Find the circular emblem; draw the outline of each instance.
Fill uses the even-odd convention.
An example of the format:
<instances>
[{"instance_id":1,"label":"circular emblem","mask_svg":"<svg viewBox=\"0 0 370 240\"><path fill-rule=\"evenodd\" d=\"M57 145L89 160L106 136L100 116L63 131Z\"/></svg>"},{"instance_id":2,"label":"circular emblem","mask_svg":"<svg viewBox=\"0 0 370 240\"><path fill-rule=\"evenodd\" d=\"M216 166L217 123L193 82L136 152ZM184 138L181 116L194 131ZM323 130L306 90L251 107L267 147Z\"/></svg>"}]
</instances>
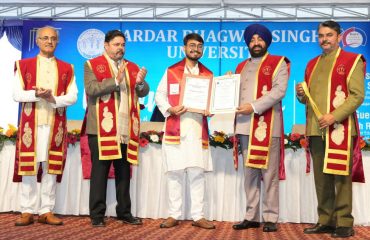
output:
<instances>
[{"instance_id":1,"label":"circular emblem","mask_svg":"<svg viewBox=\"0 0 370 240\"><path fill-rule=\"evenodd\" d=\"M271 75L272 74L272 70L271 66L265 66L262 70L263 74L266 75Z\"/></svg>"},{"instance_id":2,"label":"circular emblem","mask_svg":"<svg viewBox=\"0 0 370 240\"><path fill-rule=\"evenodd\" d=\"M336 70L339 75L345 75L345 70L346 72L345 66L342 64L338 65L338 66Z\"/></svg>"},{"instance_id":3,"label":"circular emblem","mask_svg":"<svg viewBox=\"0 0 370 240\"><path fill-rule=\"evenodd\" d=\"M67 74L65 72L62 76L62 80L63 82L67 81Z\"/></svg>"},{"instance_id":4,"label":"circular emblem","mask_svg":"<svg viewBox=\"0 0 370 240\"><path fill-rule=\"evenodd\" d=\"M82 32L78 38L77 43L77 48L79 52L83 57L87 59L91 59L96 57L102 54L104 50L104 42L105 34L101 31L97 29L88 29L83 32Z\"/></svg>"},{"instance_id":5,"label":"circular emblem","mask_svg":"<svg viewBox=\"0 0 370 240\"><path fill-rule=\"evenodd\" d=\"M360 47L361 46L365 46L367 41L367 36L365 32L361 29L357 27L352 27L348 29L347 29L343 32L342 33L342 42L344 47L348 46L354 48Z\"/></svg>"},{"instance_id":6,"label":"circular emblem","mask_svg":"<svg viewBox=\"0 0 370 240\"><path fill-rule=\"evenodd\" d=\"M30 73L26 73L25 77L27 82L30 83L32 79L32 75Z\"/></svg>"},{"instance_id":7,"label":"circular emblem","mask_svg":"<svg viewBox=\"0 0 370 240\"><path fill-rule=\"evenodd\" d=\"M352 32L351 32L346 36L346 40L347 44L354 48L359 46L362 45L363 39L362 35L358 32L354 31Z\"/></svg>"},{"instance_id":8,"label":"circular emblem","mask_svg":"<svg viewBox=\"0 0 370 240\"><path fill-rule=\"evenodd\" d=\"M100 73L102 73L106 71L106 67L105 66L100 64L101 65L97 65L96 68L96 70Z\"/></svg>"}]
</instances>

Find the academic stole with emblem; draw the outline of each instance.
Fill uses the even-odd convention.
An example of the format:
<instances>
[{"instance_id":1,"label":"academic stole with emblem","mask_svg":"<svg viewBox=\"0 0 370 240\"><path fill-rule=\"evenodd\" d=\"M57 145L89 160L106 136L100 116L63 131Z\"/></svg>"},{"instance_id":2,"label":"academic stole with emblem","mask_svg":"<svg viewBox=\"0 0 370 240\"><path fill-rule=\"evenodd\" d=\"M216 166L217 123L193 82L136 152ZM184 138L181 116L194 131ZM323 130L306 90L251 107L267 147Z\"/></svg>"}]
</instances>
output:
<instances>
[{"instance_id":1,"label":"academic stole with emblem","mask_svg":"<svg viewBox=\"0 0 370 240\"><path fill-rule=\"evenodd\" d=\"M323 172L328 174L345 175L349 175L350 150L351 146L351 123L352 119L349 117L340 123L335 123L328 127L325 132L326 145L325 148L324 167ZM348 96L348 82L361 55L349 54L343 51L339 48L337 52L330 71L328 83L329 83L327 97L327 113L331 112L341 105ZM305 80L302 84L305 93L312 107L316 117L319 119L322 115L319 110L316 104L313 100L309 92L309 87L312 74L315 70L317 65L320 60L319 56L308 64Z\"/></svg>"},{"instance_id":2,"label":"academic stole with emblem","mask_svg":"<svg viewBox=\"0 0 370 240\"><path fill-rule=\"evenodd\" d=\"M272 137L273 117L274 119L273 108L271 108L262 114L251 113L251 122L249 138L248 151L247 155L245 158L245 166L263 169L267 169L270 152L270 148ZM272 79L273 79L285 58L280 56L275 56L266 54L262 59L257 71L255 83L254 99L257 99L261 97L271 90L272 86ZM238 66L236 73L240 73L248 62L248 60Z\"/></svg>"},{"instance_id":3,"label":"academic stole with emblem","mask_svg":"<svg viewBox=\"0 0 370 240\"><path fill-rule=\"evenodd\" d=\"M122 158L120 143L117 138L118 132L117 128L118 100L118 92L113 92L97 98L96 108L98 132L99 159L104 160L113 160ZM127 159L130 163L137 164L138 162L139 140L140 121L139 120L140 109L135 92L135 87L136 80L136 76L139 70L136 64L129 62L125 70L126 78L126 83L128 91L129 109L129 141L127 145ZM89 61L88 62L89 65L99 82L114 76L113 72L106 57L103 55Z\"/></svg>"},{"instance_id":4,"label":"academic stole with emblem","mask_svg":"<svg viewBox=\"0 0 370 240\"><path fill-rule=\"evenodd\" d=\"M17 144L16 155L18 159L18 175L35 175L37 172L36 149L37 133L37 112L36 103L22 103L22 107ZM65 107L61 108L57 108L52 118L51 132L48 150L48 174L62 174L63 170L63 162L65 158L66 115ZM32 90L33 86L37 86L37 68L39 59L36 57L34 58L24 59L16 62L16 69L18 72L25 90ZM58 77L54 92L56 96L64 95L72 81L73 73L73 67L69 64L56 59L56 61L58 72Z\"/></svg>"}]
</instances>

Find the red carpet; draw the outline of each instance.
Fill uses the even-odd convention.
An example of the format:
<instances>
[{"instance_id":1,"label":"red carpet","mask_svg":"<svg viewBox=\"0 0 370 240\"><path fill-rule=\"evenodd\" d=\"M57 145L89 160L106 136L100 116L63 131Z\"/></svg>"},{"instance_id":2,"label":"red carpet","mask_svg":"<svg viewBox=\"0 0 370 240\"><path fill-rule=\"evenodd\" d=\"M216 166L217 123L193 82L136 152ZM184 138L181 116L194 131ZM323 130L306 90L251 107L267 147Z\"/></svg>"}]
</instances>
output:
<instances>
[{"instance_id":1,"label":"red carpet","mask_svg":"<svg viewBox=\"0 0 370 240\"><path fill-rule=\"evenodd\" d=\"M143 219L143 225L139 226L132 226L124 224L114 218L106 218L107 227L103 228L92 228L90 224L90 219L86 216L60 216L64 222L64 226L52 226L41 224L36 222L30 226L22 227L15 227L14 222L19 217L19 213L0 213L0 239L15 240L30 239L34 240L47 239L108 239L112 240L119 239L129 240L134 239L140 239L160 240L164 239L185 240L195 239L200 240L204 239L211 240L227 240L252 239L287 240L302 239L313 240L332 239L329 234L323 234L307 235L303 234L303 229L310 224L302 224L284 223L278 224L278 232L272 233L266 233L262 232L262 228L237 231L232 229L233 222L213 222L216 226L216 230L205 230L191 226L191 221L181 221L180 225L170 229L160 229L159 225L164 219ZM355 226L355 236L348 239L370 239L370 227Z\"/></svg>"}]
</instances>

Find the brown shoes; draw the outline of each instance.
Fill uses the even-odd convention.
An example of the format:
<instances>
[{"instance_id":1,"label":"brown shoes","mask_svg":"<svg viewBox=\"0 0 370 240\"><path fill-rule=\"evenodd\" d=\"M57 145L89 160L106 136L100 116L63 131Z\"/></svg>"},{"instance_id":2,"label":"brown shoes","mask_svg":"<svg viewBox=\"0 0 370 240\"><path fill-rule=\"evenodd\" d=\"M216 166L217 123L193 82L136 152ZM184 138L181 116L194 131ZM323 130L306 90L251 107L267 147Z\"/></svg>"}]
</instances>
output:
<instances>
[{"instance_id":1,"label":"brown shoes","mask_svg":"<svg viewBox=\"0 0 370 240\"><path fill-rule=\"evenodd\" d=\"M29 213L22 213L19 219L15 222L15 226L26 226L32 224L33 224L34 221L33 214Z\"/></svg>"},{"instance_id":2,"label":"brown shoes","mask_svg":"<svg viewBox=\"0 0 370 240\"><path fill-rule=\"evenodd\" d=\"M179 221L171 217L168 217L165 221L160 224L160 228L170 228L175 226L179 224Z\"/></svg>"},{"instance_id":3,"label":"brown shoes","mask_svg":"<svg viewBox=\"0 0 370 240\"><path fill-rule=\"evenodd\" d=\"M42 223L52 225L63 225L63 224L62 220L56 217L52 212L48 212L48 213L43 214L39 216L38 221L40 223Z\"/></svg>"},{"instance_id":4,"label":"brown shoes","mask_svg":"<svg viewBox=\"0 0 370 240\"><path fill-rule=\"evenodd\" d=\"M215 225L214 225L210 222L205 219L206 218L202 218L202 219L195 221L193 221L192 226L194 226L206 229L214 229L216 228Z\"/></svg>"}]
</instances>

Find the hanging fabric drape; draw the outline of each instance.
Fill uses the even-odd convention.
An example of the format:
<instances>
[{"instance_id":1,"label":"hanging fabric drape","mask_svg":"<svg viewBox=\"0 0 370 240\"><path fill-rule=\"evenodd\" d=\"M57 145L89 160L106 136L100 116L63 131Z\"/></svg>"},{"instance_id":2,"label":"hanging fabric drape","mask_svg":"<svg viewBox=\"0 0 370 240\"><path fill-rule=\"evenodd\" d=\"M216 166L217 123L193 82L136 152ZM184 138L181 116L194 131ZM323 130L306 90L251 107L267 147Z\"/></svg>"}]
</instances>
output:
<instances>
[{"instance_id":1,"label":"hanging fabric drape","mask_svg":"<svg viewBox=\"0 0 370 240\"><path fill-rule=\"evenodd\" d=\"M22 33L23 21L15 20L2 20L4 21L0 21L0 39L6 34L7 37L9 42L10 42L13 47L20 51L22 50Z\"/></svg>"}]
</instances>

